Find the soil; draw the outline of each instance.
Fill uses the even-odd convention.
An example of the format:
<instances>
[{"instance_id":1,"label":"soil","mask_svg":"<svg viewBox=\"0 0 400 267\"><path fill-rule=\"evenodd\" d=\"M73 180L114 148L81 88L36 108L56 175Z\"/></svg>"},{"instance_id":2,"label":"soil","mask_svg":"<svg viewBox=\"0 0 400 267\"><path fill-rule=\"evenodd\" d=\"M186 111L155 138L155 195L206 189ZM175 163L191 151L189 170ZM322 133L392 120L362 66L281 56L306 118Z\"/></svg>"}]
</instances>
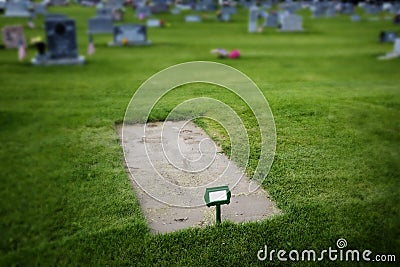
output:
<instances>
[{"instance_id":1,"label":"soil","mask_svg":"<svg viewBox=\"0 0 400 267\"><path fill-rule=\"evenodd\" d=\"M249 189L254 187L251 182L244 174L221 150L207 135L203 130L191 122L173 121L152 123L144 125L125 125L118 128L125 157L125 162L143 213L147 221L152 233L167 233L191 227L203 227L215 224L215 207L205 207L204 195L206 187L228 185L232 194L230 204L221 206L222 220L227 220L238 223L264 220L270 217L281 213L265 191L260 187L255 191Z\"/></svg>"}]
</instances>

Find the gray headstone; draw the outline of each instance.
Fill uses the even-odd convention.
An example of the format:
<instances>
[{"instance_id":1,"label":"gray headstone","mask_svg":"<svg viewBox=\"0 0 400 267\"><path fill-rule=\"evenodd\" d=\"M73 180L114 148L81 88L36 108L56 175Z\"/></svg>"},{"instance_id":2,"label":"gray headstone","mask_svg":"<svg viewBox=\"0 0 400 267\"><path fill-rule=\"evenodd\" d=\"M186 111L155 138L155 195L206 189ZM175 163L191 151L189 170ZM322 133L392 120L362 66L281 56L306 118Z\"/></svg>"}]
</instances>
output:
<instances>
[{"instance_id":1,"label":"gray headstone","mask_svg":"<svg viewBox=\"0 0 400 267\"><path fill-rule=\"evenodd\" d=\"M227 22L231 20L231 15L234 14L234 10L230 7L222 7L219 19L222 21L223 21Z\"/></svg>"},{"instance_id":2,"label":"gray headstone","mask_svg":"<svg viewBox=\"0 0 400 267\"><path fill-rule=\"evenodd\" d=\"M400 55L400 38L396 38L395 41L394 48L394 52Z\"/></svg>"},{"instance_id":3,"label":"gray headstone","mask_svg":"<svg viewBox=\"0 0 400 267\"><path fill-rule=\"evenodd\" d=\"M178 8L173 8L171 11L171 12L173 15L177 15L180 14L180 9Z\"/></svg>"},{"instance_id":4,"label":"gray headstone","mask_svg":"<svg viewBox=\"0 0 400 267\"><path fill-rule=\"evenodd\" d=\"M391 14L399 14L400 12L400 2L395 2L397 3L393 3L391 6L390 11Z\"/></svg>"},{"instance_id":5,"label":"gray headstone","mask_svg":"<svg viewBox=\"0 0 400 267\"><path fill-rule=\"evenodd\" d=\"M278 27L279 23L279 17L277 13L276 12L272 12L266 15L268 16L265 17L265 21L263 26L266 27L270 27L274 28Z\"/></svg>"},{"instance_id":6,"label":"gray headstone","mask_svg":"<svg viewBox=\"0 0 400 267\"><path fill-rule=\"evenodd\" d=\"M96 11L96 16L99 17L107 17L112 18L112 8L108 7L100 7L102 8L97 8Z\"/></svg>"},{"instance_id":7,"label":"gray headstone","mask_svg":"<svg viewBox=\"0 0 400 267\"><path fill-rule=\"evenodd\" d=\"M151 16L152 13L150 8L147 6L141 6L136 8L136 15L139 17L146 17Z\"/></svg>"},{"instance_id":8,"label":"gray headstone","mask_svg":"<svg viewBox=\"0 0 400 267\"><path fill-rule=\"evenodd\" d=\"M47 40L48 52L48 57L51 59L59 59L78 58L78 49L76 36L76 32L75 21L71 19L49 19L45 21L45 27Z\"/></svg>"},{"instance_id":9,"label":"gray headstone","mask_svg":"<svg viewBox=\"0 0 400 267\"><path fill-rule=\"evenodd\" d=\"M394 24L400 24L400 11L399 14L395 15L393 21Z\"/></svg>"},{"instance_id":10,"label":"gray headstone","mask_svg":"<svg viewBox=\"0 0 400 267\"><path fill-rule=\"evenodd\" d=\"M67 19L67 16L63 14L58 14L52 13L54 14L48 14L45 16L45 20L50 20L59 19L64 20L62 19Z\"/></svg>"},{"instance_id":11,"label":"gray headstone","mask_svg":"<svg viewBox=\"0 0 400 267\"><path fill-rule=\"evenodd\" d=\"M292 14L294 14L299 8L299 7L296 3L290 2L292 3L287 3L284 8L286 11Z\"/></svg>"},{"instance_id":12,"label":"gray headstone","mask_svg":"<svg viewBox=\"0 0 400 267\"><path fill-rule=\"evenodd\" d=\"M30 11L28 9L28 3L24 1L14 2L16 1L14 1L7 2L5 16L8 17L30 17L31 15Z\"/></svg>"},{"instance_id":13,"label":"gray headstone","mask_svg":"<svg viewBox=\"0 0 400 267\"><path fill-rule=\"evenodd\" d=\"M232 15L233 14L237 14L237 8L233 6L222 6L221 10Z\"/></svg>"},{"instance_id":14,"label":"gray headstone","mask_svg":"<svg viewBox=\"0 0 400 267\"><path fill-rule=\"evenodd\" d=\"M146 26L149 27L160 27L161 25L161 23L159 19L148 19L146 22Z\"/></svg>"},{"instance_id":15,"label":"gray headstone","mask_svg":"<svg viewBox=\"0 0 400 267\"><path fill-rule=\"evenodd\" d=\"M325 14L328 17L334 17L336 14L336 9L334 5L328 5L326 9Z\"/></svg>"},{"instance_id":16,"label":"gray headstone","mask_svg":"<svg viewBox=\"0 0 400 267\"><path fill-rule=\"evenodd\" d=\"M37 15L45 15L43 16L47 15L47 6L43 3L36 3L34 7L34 14Z\"/></svg>"},{"instance_id":17,"label":"gray headstone","mask_svg":"<svg viewBox=\"0 0 400 267\"><path fill-rule=\"evenodd\" d=\"M88 21L88 33L91 34L112 34L114 31L113 22L111 18L109 17L93 17L95 18L90 18Z\"/></svg>"},{"instance_id":18,"label":"gray headstone","mask_svg":"<svg viewBox=\"0 0 400 267\"><path fill-rule=\"evenodd\" d=\"M106 7L108 7L112 9L122 9L124 5L124 1L122 0L108 0L106 4Z\"/></svg>"},{"instance_id":19,"label":"gray headstone","mask_svg":"<svg viewBox=\"0 0 400 267\"><path fill-rule=\"evenodd\" d=\"M69 4L69 1L67 0L51 0L51 5L56 6L64 6Z\"/></svg>"},{"instance_id":20,"label":"gray headstone","mask_svg":"<svg viewBox=\"0 0 400 267\"><path fill-rule=\"evenodd\" d=\"M353 15L349 18L351 18L351 21L356 22L360 21L361 19L362 18L358 15Z\"/></svg>"},{"instance_id":21,"label":"gray headstone","mask_svg":"<svg viewBox=\"0 0 400 267\"><path fill-rule=\"evenodd\" d=\"M257 28L259 12L259 8L258 8L255 6L251 7L250 6L249 13L248 30L248 32L252 33L257 32Z\"/></svg>"},{"instance_id":22,"label":"gray headstone","mask_svg":"<svg viewBox=\"0 0 400 267\"><path fill-rule=\"evenodd\" d=\"M364 9L365 13L367 14L374 15L380 13L382 10L380 6L376 4L377 5L373 4L365 4Z\"/></svg>"},{"instance_id":23,"label":"gray headstone","mask_svg":"<svg viewBox=\"0 0 400 267\"><path fill-rule=\"evenodd\" d=\"M282 20L281 31L303 31L302 24L302 17L298 15L292 14L287 15L283 16Z\"/></svg>"},{"instance_id":24,"label":"gray headstone","mask_svg":"<svg viewBox=\"0 0 400 267\"><path fill-rule=\"evenodd\" d=\"M200 16L196 15L189 15L185 16L185 22L191 22L189 23L197 22L201 22L202 20Z\"/></svg>"},{"instance_id":25,"label":"gray headstone","mask_svg":"<svg viewBox=\"0 0 400 267\"><path fill-rule=\"evenodd\" d=\"M379 36L379 41L382 43L388 43L395 42L395 40L398 36L396 32L386 31L382 31Z\"/></svg>"},{"instance_id":26,"label":"gray headstone","mask_svg":"<svg viewBox=\"0 0 400 267\"><path fill-rule=\"evenodd\" d=\"M18 25L14 26L5 26L2 30L2 34L3 42L6 48L18 48L19 46L19 42L22 40L26 45L25 38L23 28L22 26Z\"/></svg>"},{"instance_id":27,"label":"gray headstone","mask_svg":"<svg viewBox=\"0 0 400 267\"><path fill-rule=\"evenodd\" d=\"M145 25L131 24L126 24L122 25L114 26L114 45L145 45L150 43L147 40L147 32L146 27Z\"/></svg>"},{"instance_id":28,"label":"gray headstone","mask_svg":"<svg viewBox=\"0 0 400 267\"><path fill-rule=\"evenodd\" d=\"M153 4L150 8L152 14L154 14L167 13L169 10L169 5L168 7L167 3L158 2L154 4Z\"/></svg>"},{"instance_id":29,"label":"gray headstone","mask_svg":"<svg viewBox=\"0 0 400 267\"><path fill-rule=\"evenodd\" d=\"M324 15L325 15L326 10L324 6L323 7L322 3L319 3L313 7L313 18L319 18L323 16Z\"/></svg>"},{"instance_id":30,"label":"gray headstone","mask_svg":"<svg viewBox=\"0 0 400 267\"><path fill-rule=\"evenodd\" d=\"M352 3L346 2L347 3L343 3L341 13L344 14L350 15L354 14L354 5Z\"/></svg>"},{"instance_id":31,"label":"gray headstone","mask_svg":"<svg viewBox=\"0 0 400 267\"><path fill-rule=\"evenodd\" d=\"M214 11L218 8L217 7L216 3L212 0L199 0L196 6L196 10L201 11Z\"/></svg>"}]
</instances>

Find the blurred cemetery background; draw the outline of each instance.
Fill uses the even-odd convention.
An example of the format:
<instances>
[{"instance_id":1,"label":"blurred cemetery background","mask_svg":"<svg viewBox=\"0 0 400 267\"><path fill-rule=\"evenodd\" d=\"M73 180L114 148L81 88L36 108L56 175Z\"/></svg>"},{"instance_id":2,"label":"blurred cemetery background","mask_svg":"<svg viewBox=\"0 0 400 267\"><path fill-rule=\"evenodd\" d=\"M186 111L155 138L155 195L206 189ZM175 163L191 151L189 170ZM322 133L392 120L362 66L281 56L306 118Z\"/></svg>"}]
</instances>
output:
<instances>
[{"instance_id":1,"label":"blurred cemetery background","mask_svg":"<svg viewBox=\"0 0 400 267\"><path fill-rule=\"evenodd\" d=\"M397 27L400 23L400 1L279 1L275 0L255 1L216 1L212 0L188 1L146 0L136 1L121 0L99 1L78 1L74 2L59 0L36 2L24 0L1 1L0 10L2 14L2 34L4 47L9 49L28 48L34 65L63 64L82 64L85 60L78 52L78 48L83 53L94 54L96 45L101 47L105 44L111 46L148 45L152 43L148 38L148 33L156 39L156 46L177 40L177 30L183 29L195 32L197 27L227 35L243 34L246 27L248 33L256 33L277 36L272 30L280 32L307 32L312 33L319 30L319 27L340 28L333 23L337 21L342 23L346 20L367 27L374 21L377 28L376 35L380 43L393 43L393 53L389 57L396 57L400 43L395 45L398 36ZM226 43L222 40L204 36L200 33L194 33L193 46L205 40L215 44L216 48ZM170 28L161 33L153 28ZM26 51L21 51L19 58L25 57ZM385 21L380 30L378 25ZM219 25L215 23L224 23L227 25ZM200 27L196 23L205 25Z\"/></svg>"}]
</instances>

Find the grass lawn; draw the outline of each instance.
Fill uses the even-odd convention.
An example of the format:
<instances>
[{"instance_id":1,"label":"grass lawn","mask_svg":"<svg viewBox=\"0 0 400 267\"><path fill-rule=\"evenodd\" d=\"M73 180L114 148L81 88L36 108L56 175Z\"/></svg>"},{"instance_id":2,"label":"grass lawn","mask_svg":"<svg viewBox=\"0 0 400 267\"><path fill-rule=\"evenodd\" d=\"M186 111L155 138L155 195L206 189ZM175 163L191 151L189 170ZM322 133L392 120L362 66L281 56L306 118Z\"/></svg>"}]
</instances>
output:
<instances>
[{"instance_id":1,"label":"grass lawn","mask_svg":"<svg viewBox=\"0 0 400 267\"><path fill-rule=\"evenodd\" d=\"M148 29L148 36L154 45L146 47L106 47L112 36L95 36L96 53L82 66L32 67L28 61L18 63L16 50L0 49L0 215L0 266L127 265L243 266L269 263L287 265L279 260L259 262L256 253L266 245L271 250L315 250L319 252L330 247L335 249L338 238L345 238L348 244L346 249L371 250L374 254L393 254L400 262L400 156L400 60L378 61L376 57L393 50L393 45L377 43L380 30L400 30L389 19L369 20L364 16L362 22L351 22L348 16L312 19L308 11L303 11L305 33L282 33L270 28L260 34L247 34L247 12L241 9L230 24L207 20L200 24L184 24L184 14L159 16L170 23L170 27ZM189 229L167 235L151 235L142 214L123 164L123 156L114 125L123 121L125 110L136 89L153 74L171 65L194 60L217 61L234 67L248 75L262 90L274 115L277 132L277 145L274 163L263 185L284 214L262 222L237 225L226 221L219 227L208 227L204 229ZM162 102L154 119L163 119L178 101L201 95L223 99L238 110L249 129L256 126L247 109L240 109L241 103L225 90L211 90L208 85L200 84L176 89ZM85 54L87 45L86 19L95 15L95 8L72 7L49 8L52 13L65 13L76 19L80 54ZM36 29L27 29L25 19L0 17L0 25L24 24L27 39L40 35L44 38L43 17L36 20ZM216 59L209 51L218 47L241 50L242 58L237 60ZM228 138L219 128L208 121L200 123L211 134L216 133L225 150L229 150ZM256 142L252 146L248 172L255 171L258 150ZM125 15L125 21L137 21L129 8ZM331 262L325 257L324 264L358 264L354 262ZM35 48L29 48L28 59L35 55ZM257 140L257 134L249 131L251 140ZM303 265L321 264L307 261Z\"/></svg>"}]
</instances>

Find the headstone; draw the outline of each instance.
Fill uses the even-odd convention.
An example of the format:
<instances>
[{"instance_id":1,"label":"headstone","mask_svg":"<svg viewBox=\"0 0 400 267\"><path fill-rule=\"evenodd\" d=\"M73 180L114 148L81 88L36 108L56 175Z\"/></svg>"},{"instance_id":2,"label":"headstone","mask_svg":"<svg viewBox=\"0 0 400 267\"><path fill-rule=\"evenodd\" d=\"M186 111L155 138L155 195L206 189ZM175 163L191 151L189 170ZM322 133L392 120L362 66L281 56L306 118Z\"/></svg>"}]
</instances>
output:
<instances>
[{"instance_id":1,"label":"headstone","mask_svg":"<svg viewBox=\"0 0 400 267\"><path fill-rule=\"evenodd\" d=\"M123 13L124 15L123 9L119 8L113 8L112 11L112 20L115 21L122 21L123 19Z\"/></svg>"},{"instance_id":2,"label":"headstone","mask_svg":"<svg viewBox=\"0 0 400 267\"><path fill-rule=\"evenodd\" d=\"M400 24L400 13L398 14L396 14L393 20L393 23L396 24Z\"/></svg>"},{"instance_id":3,"label":"headstone","mask_svg":"<svg viewBox=\"0 0 400 267\"><path fill-rule=\"evenodd\" d=\"M354 14L353 16L352 14L350 18L352 20L350 21L357 22L361 20L361 17L358 15Z\"/></svg>"},{"instance_id":4,"label":"headstone","mask_svg":"<svg viewBox=\"0 0 400 267\"><path fill-rule=\"evenodd\" d=\"M327 17L334 17L336 14L336 9L334 5L330 4L328 4L325 13L326 18Z\"/></svg>"},{"instance_id":5,"label":"headstone","mask_svg":"<svg viewBox=\"0 0 400 267\"><path fill-rule=\"evenodd\" d=\"M176 4L175 7L180 10L191 10L192 8L193 7L189 4Z\"/></svg>"},{"instance_id":6,"label":"headstone","mask_svg":"<svg viewBox=\"0 0 400 267\"><path fill-rule=\"evenodd\" d=\"M141 6L136 8L136 16L142 19L146 18L147 17L151 16L152 12L151 14L151 9L147 6Z\"/></svg>"},{"instance_id":7,"label":"headstone","mask_svg":"<svg viewBox=\"0 0 400 267\"><path fill-rule=\"evenodd\" d=\"M400 14L400 2L396 2L391 5L390 13L393 14Z\"/></svg>"},{"instance_id":8,"label":"headstone","mask_svg":"<svg viewBox=\"0 0 400 267\"><path fill-rule=\"evenodd\" d=\"M45 21L47 20L62 19L67 19L67 16L63 14L57 14L53 13L51 14L47 14L45 17Z\"/></svg>"},{"instance_id":9,"label":"headstone","mask_svg":"<svg viewBox=\"0 0 400 267\"><path fill-rule=\"evenodd\" d=\"M293 14L299 9L299 7L297 3L291 2L289 2L285 4L284 11L285 9L288 13Z\"/></svg>"},{"instance_id":10,"label":"headstone","mask_svg":"<svg viewBox=\"0 0 400 267\"><path fill-rule=\"evenodd\" d=\"M175 8L172 9L171 12L173 15L177 15L180 14L180 9L175 7Z\"/></svg>"},{"instance_id":11,"label":"headstone","mask_svg":"<svg viewBox=\"0 0 400 267\"><path fill-rule=\"evenodd\" d=\"M108 7L112 9L122 9L124 5L124 1L118 0L108 0L106 4L106 7Z\"/></svg>"},{"instance_id":12,"label":"headstone","mask_svg":"<svg viewBox=\"0 0 400 267\"><path fill-rule=\"evenodd\" d=\"M354 14L354 5L352 3L348 2L344 3L343 2L341 13L342 11L342 14L350 15Z\"/></svg>"},{"instance_id":13,"label":"headstone","mask_svg":"<svg viewBox=\"0 0 400 267\"><path fill-rule=\"evenodd\" d=\"M37 15L45 15L43 16L47 15L47 7L45 3L36 3L34 7L34 14Z\"/></svg>"},{"instance_id":14,"label":"headstone","mask_svg":"<svg viewBox=\"0 0 400 267\"><path fill-rule=\"evenodd\" d=\"M6 7L5 17L29 17L32 15L31 14L28 8L28 3L24 1L9 1L11 2L7 2Z\"/></svg>"},{"instance_id":15,"label":"headstone","mask_svg":"<svg viewBox=\"0 0 400 267\"><path fill-rule=\"evenodd\" d=\"M146 22L146 26L149 27L161 27L161 21L158 19L148 19Z\"/></svg>"},{"instance_id":16,"label":"headstone","mask_svg":"<svg viewBox=\"0 0 400 267\"><path fill-rule=\"evenodd\" d=\"M394 48L393 52L390 52L383 56L378 57L378 59L383 60L396 58L400 57L400 38L396 38L394 44Z\"/></svg>"},{"instance_id":17,"label":"headstone","mask_svg":"<svg viewBox=\"0 0 400 267\"><path fill-rule=\"evenodd\" d=\"M83 6L94 6L100 2L100 0L80 0L79 4Z\"/></svg>"},{"instance_id":18,"label":"headstone","mask_svg":"<svg viewBox=\"0 0 400 267\"><path fill-rule=\"evenodd\" d=\"M47 37L47 42L49 50L49 58L53 59L70 58L78 58L78 52L77 47L76 34L75 21L71 19L59 20L47 20L45 24L46 33Z\"/></svg>"},{"instance_id":19,"label":"headstone","mask_svg":"<svg viewBox=\"0 0 400 267\"><path fill-rule=\"evenodd\" d=\"M96 16L99 17L107 17L112 18L112 8L108 7L100 7L102 8L97 8L96 11Z\"/></svg>"},{"instance_id":20,"label":"headstone","mask_svg":"<svg viewBox=\"0 0 400 267\"><path fill-rule=\"evenodd\" d=\"M384 31L382 31L379 36L379 39L381 43L390 43L395 41L395 40L398 36L396 32Z\"/></svg>"},{"instance_id":21,"label":"headstone","mask_svg":"<svg viewBox=\"0 0 400 267\"><path fill-rule=\"evenodd\" d=\"M277 12L272 12L268 14L264 23L264 27L270 27L274 28L278 27L279 23L279 17Z\"/></svg>"},{"instance_id":22,"label":"headstone","mask_svg":"<svg viewBox=\"0 0 400 267\"><path fill-rule=\"evenodd\" d=\"M45 27L47 42L48 51L45 57L41 56L37 57L32 60L32 64L37 65L53 65L76 64L84 64L84 57L78 55L78 48L76 36L75 20L67 18L47 18L45 21Z\"/></svg>"},{"instance_id":23,"label":"headstone","mask_svg":"<svg viewBox=\"0 0 400 267\"><path fill-rule=\"evenodd\" d=\"M52 0L50 1L51 5L56 6L65 6L69 4L69 1L67 0Z\"/></svg>"},{"instance_id":24,"label":"headstone","mask_svg":"<svg viewBox=\"0 0 400 267\"><path fill-rule=\"evenodd\" d=\"M0 1L0 13L3 13L6 8L6 2L4 1Z\"/></svg>"},{"instance_id":25,"label":"headstone","mask_svg":"<svg viewBox=\"0 0 400 267\"><path fill-rule=\"evenodd\" d=\"M396 38L395 41L394 48L394 52L400 55L400 38Z\"/></svg>"},{"instance_id":26,"label":"headstone","mask_svg":"<svg viewBox=\"0 0 400 267\"><path fill-rule=\"evenodd\" d=\"M169 7L167 3L165 2L158 2L150 6L151 13L154 14L167 13L169 11Z\"/></svg>"},{"instance_id":27,"label":"headstone","mask_svg":"<svg viewBox=\"0 0 400 267\"><path fill-rule=\"evenodd\" d=\"M114 38L113 43L109 44L114 46L129 45L147 45L151 44L151 42L147 40L147 32L146 27L145 25L131 24L126 24L122 25L114 26Z\"/></svg>"},{"instance_id":28,"label":"headstone","mask_svg":"<svg viewBox=\"0 0 400 267\"><path fill-rule=\"evenodd\" d=\"M215 11L217 8L217 6L213 0L199 0L196 6L196 10L201 11Z\"/></svg>"},{"instance_id":29,"label":"headstone","mask_svg":"<svg viewBox=\"0 0 400 267\"><path fill-rule=\"evenodd\" d=\"M23 28L22 26L18 25L14 26L7 26L2 29L2 35L3 41L5 48L18 48L19 46L19 42L22 40L26 45L25 38Z\"/></svg>"},{"instance_id":30,"label":"headstone","mask_svg":"<svg viewBox=\"0 0 400 267\"><path fill-rule=\"evenodd\" d=\"M242 6L246 8L250 8L254 6L256 6L256 0L241 0L240 2Z\"/></svg>"},{"instance_id":31,"label":"headstone","mask_svg":"<svg viewBox=\"0 0 400 267\"><path fill-rule=\"evenodd\" d=\"M222 6L222 8L226 13L230 13L231 15L236 14L237 14L237 9L236 7L227 5L228 6Z\"/></svg>"},{"instance_id":32,"label":"headstone","mask_svg":"<svg viewBox=\"0 0 400 267\"><path fill-rule=\"evenodd\" d=\"M202 20L200 16L196 15L186 15L185 18L185 22L193 23L196 22L201 22Z\"/></svg>"},{"instance_id":33,"label":"headstone","mask_svg":"<svg viewBox=\"0 0 400 267\"><path fill-rule=\"evenodd\" d=\"M88 21L88 34L111 34L114 32L114 28L112 19L109 17L93 17L95 18L90 18Z\"/></svg>"},{"instance_id":34,"label":"headstone","mask_svg":"<svg viewBox=\"0 0 400 267\"><path fill-rule=\"evenodd\" d=\"M250 7L249 12L249 13L248 32L252 33L257 32L258 24L259 8L255 6L252 7Z\"/></svg>"},{"instance_id":35,"label":"headstone","mask_svg":"<svg viewBox=\"0 0 400 267\"><path fill-rule=\"evenodd\" d=\"M105 6L107 7L98 7L96 10L96 16L99 17L103 17L110 18L114 21L121 21L123 18L123 13L122 9L115 7L109 6Z\"/></svg>"},{"instance_id":36,"label":"headstone","mask_svg":"<svg viewBox=\"0 0 400 267\"><path fill-rule=\"evenodd\" d=\"M313 18L319 18L323 16L325 14L326 10L324 6L323 7L322 3L317 3L313 8Z\"/></svg>"},{"instance_id":37,"label":"headstone","mask_svg":"<svg viewBox=\"0 0 400 267\"><path fill-rule=\"evenodd\" d=\"M365 13L368 14L373 15L377 14L381 12L381 7L379 5L373 4L365 4L364 9Z\"/></svg>"},{"instance_id":38,"label":"headstone","mask_svg":"<svg viewBox=\"0 0 400 267\"><path fill-rule=\"evenodd\" d=\"M222 21L226 22L230 21L232 12L233 10L229 7L222 7L219 15L219 20Z\"/></svg>"},{"instance_id":39,"label":"headstone","mask_svg":"<svg viewBox=\"0 0 400 267\"><path fill-rule=\"evenodd\" d=\"M292 14L288 14L290 15L283 16L282 20L282 24L280 30L281 31L291 31L289 32L296 31L303 31L302 24L302 17L298 15Z\"/></svg>"}]
</instances>

